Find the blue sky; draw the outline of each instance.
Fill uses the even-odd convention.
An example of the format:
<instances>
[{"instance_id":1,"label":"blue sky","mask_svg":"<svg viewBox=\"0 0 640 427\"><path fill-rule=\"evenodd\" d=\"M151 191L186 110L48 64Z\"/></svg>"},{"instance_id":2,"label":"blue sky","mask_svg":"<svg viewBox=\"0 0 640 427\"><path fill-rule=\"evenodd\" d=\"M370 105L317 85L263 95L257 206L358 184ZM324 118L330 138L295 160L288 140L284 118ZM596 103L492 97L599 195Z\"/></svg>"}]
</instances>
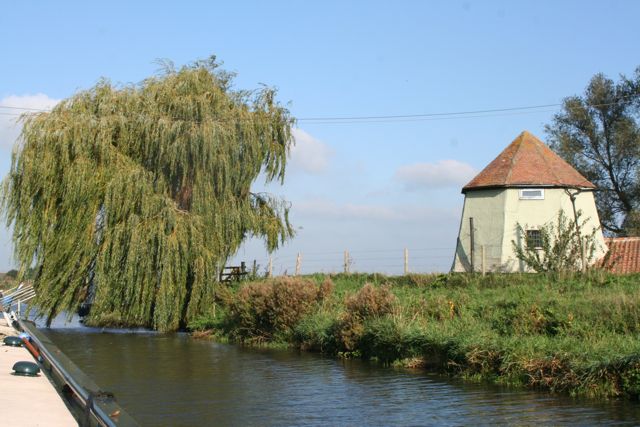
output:
<instances>
[{"instance_id":1,"label":"blue sky","mask_svg":"<svg viewBox=\"0 0 640 427\"><path fill-rule=\"evenodd\" d=\"M293 272L296 253L302 252L302 272L340 270L343 250L352 252L352 270L401 273L403 248L409 248L411 271L446 271L451 265L463 199L459 189L525 128L545 140L543 129L558 107L511 112L411 120L315 123L307 118L401 115L484 110L560 103L564 97L582 93L590 78L598 71L616 79L619 74L631 74L640 63L638 52L640 3L633 1L465 1L419 2L336 1L136 2L25 1L3 3L0 7L0 106L46 108L105 77L116 83L136 83L159 70L155 60L164 57L180 65L215 53L226 69L237 72L236 87L248 89L263 83L279 88L279 98L299 120L286 185L267 188L292 202L292 218L299 235L274 255L274 273ZM12 124L17 110L0 108L0 175L7 174L12 145L19 130ZM267 255L260 242L249 241L234 259L266 265ZM0 231L0 271L13 266L8 229Z\"/></svg>"}]
</instances>

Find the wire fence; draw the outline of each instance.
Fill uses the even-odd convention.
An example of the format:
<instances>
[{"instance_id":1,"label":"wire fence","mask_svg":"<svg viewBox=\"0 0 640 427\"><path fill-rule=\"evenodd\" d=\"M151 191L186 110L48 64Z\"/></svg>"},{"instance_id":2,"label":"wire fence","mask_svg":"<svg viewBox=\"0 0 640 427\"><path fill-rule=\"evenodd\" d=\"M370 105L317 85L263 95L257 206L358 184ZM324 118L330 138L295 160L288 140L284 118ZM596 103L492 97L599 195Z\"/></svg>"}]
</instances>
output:
<instances>
[{"instance_id":1,"label":"wire fence","mask_svg":"<svg viewBox=\"0 0 640 427\"><path fill-rule=\"evenodd\" d=\"M451 271L456 257L457 246L381 249L369 249L297 252L291 249L270 255L266 254L258 257L235 257L233 262L244 262L248 271L261 275L275 276L320 273L381 273L391 275L415 273L443 273ZM475 244L473 252L462 248L458 255L457 263L461 264L466 270L481 272L494 270L500 264L499 249L503 245L492 242L492 244ZM471 262L472 257L474 262L469 266Z\"/></svg>"},{"instance_id":2,"label":"wire fence","mask_svg":"<svg viewBox=\"0 0 640 427\"><path fill-rule=\"evenodd\" d=\"M257 273L273 276L319 273L379 273L394 274L446 272L450 270L455 254L455 246L447 247L413 248L381 249L372 249L298 252L290 251L283 253L277 253L271 256L267 255L253 259L244 259L248 269L253 270Z\"/></svg>"}]
</instances>

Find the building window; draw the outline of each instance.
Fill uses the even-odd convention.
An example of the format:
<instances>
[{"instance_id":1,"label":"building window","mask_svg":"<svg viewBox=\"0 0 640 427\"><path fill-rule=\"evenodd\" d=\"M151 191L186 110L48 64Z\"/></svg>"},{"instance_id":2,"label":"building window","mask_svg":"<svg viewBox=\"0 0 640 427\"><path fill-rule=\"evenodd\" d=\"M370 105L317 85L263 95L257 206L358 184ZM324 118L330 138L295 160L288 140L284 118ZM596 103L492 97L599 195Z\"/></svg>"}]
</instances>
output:
<instances>
[{"instance_id":1,"label":"building window","mask_svg":"<svg viewBox=\"0 0 640 427\"><path fill-rule=\"evenodd\" d=\"M542 248L543 244L543 242L542 235L540 230L526 230L527 247L530 248Z\"/></svg>"},{"instance_id":2,"label":"building window","mask_svg":"<svg viewBox=\"0 0 640 427\"><path fill-rule=\"evenodd\" d=\"M521 189L519 192L519 198L522 200L544 200L544 189Z\"/></svg>"}]
</instances>

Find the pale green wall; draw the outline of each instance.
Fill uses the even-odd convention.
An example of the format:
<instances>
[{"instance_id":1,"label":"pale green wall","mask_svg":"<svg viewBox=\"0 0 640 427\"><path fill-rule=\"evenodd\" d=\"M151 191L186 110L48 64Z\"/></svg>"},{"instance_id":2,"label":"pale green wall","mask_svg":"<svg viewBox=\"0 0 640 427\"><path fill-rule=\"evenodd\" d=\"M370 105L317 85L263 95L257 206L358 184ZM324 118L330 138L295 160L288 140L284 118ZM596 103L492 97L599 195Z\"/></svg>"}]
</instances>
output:
<instances>
[{"instance_id":1,"label":"pale green wall","mask_svg":"<svg viewBox=\"0 0 640 427\"><path fill-rule=\"evenodd\" d=\"M535 229L547 223L556 221L559 210L563 209L568 219L574 219L571 201L563 188L544 188L545 194L544 200L520 200L518 188L477 190L467 192L465 199L457 247L452 270L459 272L470 271L470 239L469 218L474 217L475 241L475 270L480 272L482 267L481 248L485 247L485 271L524 271L524 266L515 258L511 241L517 241L516 224L520 223L526 229ZM582 219L589 219L583 230L583 234L588 234L597 227L596 240L599 248L594 259L600 259L606 252L606 246L599 225L599 220L592 192L588 191L577 194L575 207L583 212Z\"/></svg>"},{"instance_id":2,"label":"pale green wall","mask_svg":"<svg viewBox=\"0 0 640 427\"><path fill-rule=\"evenodd\" d=\"M503 189L490 189L486 190L478 190L467 193L465 198L462 217L454 262L453 271L461 272L470 271L470 217L474 217L475 241L476 250L474 256L475 267L476 271L480 271L482 266L481 245L485 245L485 263L487 271L498 269L502 262L502 252L504 229L506 194Z\"/></svg>"}]
</instances>

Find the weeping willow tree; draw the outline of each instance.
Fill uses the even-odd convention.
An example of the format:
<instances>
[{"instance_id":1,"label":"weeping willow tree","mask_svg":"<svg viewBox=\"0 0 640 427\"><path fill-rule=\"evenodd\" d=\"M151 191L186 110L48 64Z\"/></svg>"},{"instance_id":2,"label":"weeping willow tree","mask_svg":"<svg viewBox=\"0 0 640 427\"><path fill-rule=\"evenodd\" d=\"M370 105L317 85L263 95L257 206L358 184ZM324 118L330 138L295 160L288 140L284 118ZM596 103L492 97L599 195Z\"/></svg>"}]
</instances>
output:
<instances>
[{"instance_id":1,"label":"weeping willow tree","mask_svg":"<svg viewBox=\"0 0 640 427\"><path fill-rule=\"evenodd\" d=\"M262 237L270 251L293 235L286 202L263 193L253 193L250 188L261 172L267 180L283 182L293 120L288 111L274 100L275 90L266 87L253 91L232 90L233 75L220 69L214 58L177 69L167 66L165 72L134 86L116 87L105 81L58 104L51 112L24 116L22 135L14 150L10 172L3 182L2 206L9 226L13 227L14 252L22 271L35 270L36 307L49 321L62 311L74 312L81 302L92 301L88 323L144 326L164 331L180 329L192 318L213 309L213 292L220 270L248 236Z\"/></svg>"}]
</instances>

